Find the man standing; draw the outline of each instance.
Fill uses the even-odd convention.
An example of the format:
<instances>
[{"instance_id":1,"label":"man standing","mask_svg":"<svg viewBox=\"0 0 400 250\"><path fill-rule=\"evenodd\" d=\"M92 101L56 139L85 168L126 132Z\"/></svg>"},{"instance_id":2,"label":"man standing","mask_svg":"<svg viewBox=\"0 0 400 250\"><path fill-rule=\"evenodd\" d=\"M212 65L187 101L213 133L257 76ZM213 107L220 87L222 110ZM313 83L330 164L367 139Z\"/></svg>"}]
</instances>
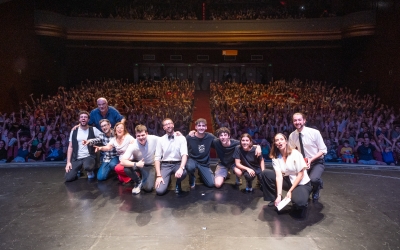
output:
<instances>
[{"instance_id":1,"label":"man standing","mask_svg":"<svg viewBox=\"0 0 400 250\"><path fill-rule=\"evenodd\" d=\"M118 157L115 147L108 151L103 151L104 155L100 166L97 175L97 181L103 181L107 179L109 174L111 170L115 170L115 166L119 163L119 155ZM101 143L106 146L114 136L114 132L108 119L103 119L99 122L103 132L99 136L98 138L91 139L86 141L86 140L83 141L84 145L88 145L92 146Z\"/></svg>"},{"instance_id":2,"label":"man standing","mask_svg":"<svg viewBox=\"0 0 400 250\"><path fill-rule=\"evenodd\" d=\"M95 167L95 149L91 146L83 145L82 141L94 138L99 136L101 132L96 128L92 127L88 125L89 113L85 111L81 111L79 114L79 125L78 129L72 130L70 134L69 143L67 154L67 163L65 169L66 170L65 179L66 182L74 181L77 177L77 174L83 167L87 172L89 180L95 177L93 171Z\"/></svg>"},{"instance_id":3,"label":"man standing","mask_svg":"<svg viewBox=\"0 0 400 250\"><path fill-rule=\"evenodd\" d=\"M306 161L308 169L308 174L311 180L311 184L313 187L312 196L313 200L318 200L320 195L319 193L321 188L323 188L323 182L321 178L323 172L325 167L324 164L324 156L327 152L327 148L319 131L315 129L311 128L305 126L306 120L305 116L301 113L295 113L293 116L293 123L296 130L291 133L289 137L289 146L296 149L301 152Z\"/></svg>"},{"instance_id":4,"label":"man standing","mask_svg":"<svg viewBox=\"0 0 400 250\"><path fill-rule=\"evenodd\" d=\"M215 182L215 178L213 173L210 167L210 155L209 155L211 147L215 138L213 135L205 132L207 129L207 123L205 119L201 118L195 121L195 127L196 131L194 136L187 135L186 137L188 148L189 157L186 166L189 176L189 184L191 188L195 188L195 171L197 167L199 174L203 178L204 184L208 187L214 187Z\"/></svg>"},{"instance_id":5,"label":"man standing","mask_svg":"<svg viewBox=\"0 0 400 250\"><path fill-rule=\"evenodd\" d=\"M154 167L155 163L154 158L159 137L152 135L148 135L147 127L143 125L138 125L135 127L136 141L132 144L130 144L122 157L121 161L121 165L125 166L124 171L127 175L133 179L134 175L136 175L136 170L140 171L142 178L141 182L137 184L132 190L132 194L139 194L142 188L147 192L151 192L154 186L155 180L155 169ZM133 158L133 161L129 160Z\"/></svg>"},{"instance_id":6,"label":"man standing","mask_svg":"<svg viewBox=\"0 0 400 250\"><path fill-rule=\"evenodd\" d=\"M112 129L118 121L119 122L125 123L125 118L120 114L118 110L113 107L109 106L107 101L104 97L100 97L97 101L98 108L93 109L90 113L90 119L88 123L89 125L94 126L99 130L101 130L100 124L100 120L104 119L108 119L111 124Z\"/></svg>"},{"instance_id":7,"label":"man standing","mask_svg":"<svg viewBox=\"0 0 400 250\"><path fill-rule=\"evenodd\" d=\"M155 156L155 165L156 173L157 177L155 183L155 187L157 195L162 195L166 193L168 185L170 181L171 175L174 173L177 179L176 184L175 193L179 194L182 190L181 185L182 180L186 177L186 173L185 166L186 165L188 152L187 151L187 143L185 137L181 136L174 136L174 125L173 121L169 118L165 118L162 122L163 129L166 131L166 134L160 138L157 144Z\"/></svg>"}]
</instances>

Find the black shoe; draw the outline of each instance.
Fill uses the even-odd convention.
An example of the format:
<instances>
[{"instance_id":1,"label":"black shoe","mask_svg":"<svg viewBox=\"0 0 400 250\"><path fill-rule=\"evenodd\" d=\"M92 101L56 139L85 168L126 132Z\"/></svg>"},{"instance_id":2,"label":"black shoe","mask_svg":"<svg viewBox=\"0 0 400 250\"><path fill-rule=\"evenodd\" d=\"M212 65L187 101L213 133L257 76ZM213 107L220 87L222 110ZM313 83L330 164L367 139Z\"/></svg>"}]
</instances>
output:
<instances>
[{"instance_id":1,"label":"black shoe","mask_svg":"<svg viewBox=\"0 0 400 250\"><path fill-rule=\"evenodd\" d=\"M180 194L182 191L181 184L176 184L175 192L176 194Z\"/></svg>"},{"instance_id":2,"label":"black shoe","mask_svg":"<svg viewBox=\"0 0 400 250\"><path fill-rule=\"evenodd\" d=\"M293 206L289 214L291 217L297 220L303 220L307 217L307 213L308 209L307 207L298 208L294 206Z\"/></svg>"},{"instance_id":3,"label":"black shoe","mask_svg":"<svg viewBox=\"0 0 400 250\"><path fill-rule=\"evenodd\" d=\"M272 201L268 203L268 206L271 207L275 206L275 205L274 201Z\"/></svg>"}]
</instances>

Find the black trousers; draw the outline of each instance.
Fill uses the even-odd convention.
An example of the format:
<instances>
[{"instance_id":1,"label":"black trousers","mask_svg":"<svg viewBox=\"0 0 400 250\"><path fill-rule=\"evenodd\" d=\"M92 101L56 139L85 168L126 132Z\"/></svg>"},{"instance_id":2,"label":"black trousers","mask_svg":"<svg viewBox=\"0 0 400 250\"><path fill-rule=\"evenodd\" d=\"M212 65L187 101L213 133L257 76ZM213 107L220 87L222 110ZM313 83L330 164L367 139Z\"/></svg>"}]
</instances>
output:
<instances>
[{"instance_id":1,"label":"black trousers","mask_svg":"<svg viewBox=\"0 0 400 250\"><path fill-rule=\"evenodd\" d=\"M88 157L76 160L71 162L72 166L72 169L67 173L65 173L65 180L66 182L70 182L73 181L77 179L77 174L82 168L87 171L89 172L94 170L95 168L95 156L88 156Z\"/></svg>"},{"instance_id":2,"label":"black trousers","mask_svg":"<svg viewBox=\"0 0 400 250\"><path fill-rule=\"evenodd\" d=\"M312 191L314 192L321 188L323 188L322 184L322 180L321 177L323 173L325 168L324 161L323 159L318 159L320 160L313 161L311 164L310 170L309 168L307 171L308 175L309 175L313 189Z\"/></svg>"},{"instance_id":3,"label":"black trousers","mask_svg":"<svg viewBox=\"0 0 400 250\"><path fill-rule=\"evenodd\" d=\"M269 169L265 169L260 175L260 181L262 185L263 196L265 201L275 201L276 197L277 190L276 183L276 174L274 170ZM294 204L299 208L307 206L308 202L309 196L312 190L311 182L309 182L304 185L300 185L296 186L292 192L292 196L291 199ZM292 186L292 185L288 176L283 177L282 190L288 191Z\"/></svg>"}]
</instances>

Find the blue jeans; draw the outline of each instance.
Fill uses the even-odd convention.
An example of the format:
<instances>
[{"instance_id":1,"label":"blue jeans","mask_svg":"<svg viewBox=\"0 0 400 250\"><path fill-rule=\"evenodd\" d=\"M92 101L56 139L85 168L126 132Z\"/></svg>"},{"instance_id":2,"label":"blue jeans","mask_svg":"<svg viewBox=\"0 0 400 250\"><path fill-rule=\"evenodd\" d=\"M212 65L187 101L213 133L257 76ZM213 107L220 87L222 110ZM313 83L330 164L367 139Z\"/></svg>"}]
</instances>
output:
<instances>
[{"instance_id":1,"label":"blue jeans","mask_svg":"<svg viewBox=\"0 0 400 250\"><path fill-rule=\"evenodd\" d=\"M115 167L119 162L119 156L114 156L116 157L112 158L110 162L103 162L100 166L98 171L97 176L98 181L102 181L106 180L110 171L115 169Z\"/></svg>"},{"instance_id":2,"label":"blue jeans","mask_svg":"<svg viewBox=\"0 0 400 250\"><path fill-rule=\"evenodd\" d=\"M215 178L213 173L211 169L210 168L209 164L203 164L199 163L190 157L187 161L186 165L186 169L189 175L189 184L192 185L195 181L195 171L197 167L199 175L202 177L205 186L210 187L214 187L215 183Z\"/></svg>"}]
</instances>

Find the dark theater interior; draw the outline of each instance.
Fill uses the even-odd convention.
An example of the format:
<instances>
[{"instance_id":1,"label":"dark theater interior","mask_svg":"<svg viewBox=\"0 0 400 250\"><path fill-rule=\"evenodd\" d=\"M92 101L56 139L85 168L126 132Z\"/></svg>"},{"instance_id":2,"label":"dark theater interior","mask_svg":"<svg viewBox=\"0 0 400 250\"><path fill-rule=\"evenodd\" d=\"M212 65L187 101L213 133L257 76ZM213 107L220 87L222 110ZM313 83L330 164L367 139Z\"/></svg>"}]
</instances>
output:
<instances>
[{"instance_id":1,"label":"dark theater interior","mask_svg":"<svg viewBox=\"0 0 400 250\"><path fill-rule=\"evenodd\" d=\"M71 0L0 0L0 93L0 212L0 249L164 249L355 249L400 249L400 165L400 107L398 91L400 84L400 2L395 0ZM299 204L294 197L282 210L278 210L276 200L267 200L265 194L270 188L260 176L267 170L279 174L278 159L301 152L301 164L311 169L300 171L300 178L308 178L312 189L299 217L294 215ZM203 122L206 127L206 135L214 138L211 146L206 147L207 165L213 179L211 187L199 166L192 176L187 163L194 158L189 141L202 133L197 126ZM294 117L299 113L307 126L318 132L324 146L319 159L308 157ZM116 124L108 117L112 132L110 139L101 121L95 124L94 111L101 113L99 101L104 101L108 109L117 110L126 133L121 136ZM253 170L242 169L243 158L236 158L235 153L247 149L242 138L249 138L251 149L259 150L260 173L255 170L252 183L249 179ZM67 179L69 163L81 154L82 147L94 158L94 170L80 169L71 181ZM182 183L178 188L179 175L172 174L165 193L160 194L157 185L168 164L178 166L182 163ZM152 138L156 141L150 165L135 156L125 159L127 148L137 144L142 153L150 149ZM167 157L162 140L179 141L186 137L179 161ZM109 138L77 148L78 132L89 125L97 128L93 135L91 126L88 138ZM220 135L225 127L232 142L239 143L232 158L227 151L222 154L215 142L225 145ZM322 162L323 172L318 189L314 187L314 176L309 173L318 159ZM117 166L101 177L101 169L109 153L119 162ZM280 135L291 148L294 133L299 139L295 152L283 151L277 139ZM235 164L224 177L219 176L224 157ZM140 144L138 127L146 126L147 144ZM118 139L125 140L130 133L132 140L124 149L118 149ZM134 178L128 174L124 161L134 162ZM303 182L293 182L282 169L283 179L298 187ZM142 168L150 166L153 179L145 176ZM149 190L140 186L149 180L153 182ZM171 123L175 137L171 139L168 127ZM290 195L285 189L276 199Z\"/></svg>"}]
</instances>

